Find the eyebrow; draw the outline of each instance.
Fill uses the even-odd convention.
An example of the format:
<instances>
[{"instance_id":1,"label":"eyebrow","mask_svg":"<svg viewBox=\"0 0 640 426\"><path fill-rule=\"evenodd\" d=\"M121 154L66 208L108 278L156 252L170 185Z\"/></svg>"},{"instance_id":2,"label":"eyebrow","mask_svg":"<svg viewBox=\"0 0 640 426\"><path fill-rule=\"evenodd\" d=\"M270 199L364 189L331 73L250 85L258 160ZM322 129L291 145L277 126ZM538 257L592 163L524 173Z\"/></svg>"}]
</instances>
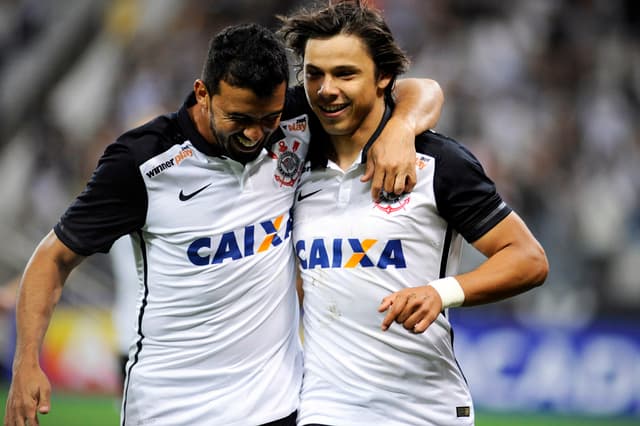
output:
<instances>
[{"instance_id":1,"label":"eyebrow","mask_svg":"<svg viewBox=\"0 0 640 426\"><path fill-rule=\"evenodd\" d=\"M360 72L361 70L360 68L354 65L341 65L330 68L330 71L334 73L339 72L347 71L352 72ZM322 69L321 68L316 66L311 63L307 63L305 67L314 71L322 71Z\"/></svg>"},{"instance_id":2,"label":"eyebrow","mask_svg":"<svg viewBox=\"0 0 640 426\"><path fill-rule=\"evenodd\" d=\"M275 118L283 113L284 109L282 109L275 112L267 114L267 115L260 117L256 117L246 114L239 113L235 113L231 112L226 114L229 118L238 119L264 120L267 119L271 118Z\"/></svg>"}]
</instances>

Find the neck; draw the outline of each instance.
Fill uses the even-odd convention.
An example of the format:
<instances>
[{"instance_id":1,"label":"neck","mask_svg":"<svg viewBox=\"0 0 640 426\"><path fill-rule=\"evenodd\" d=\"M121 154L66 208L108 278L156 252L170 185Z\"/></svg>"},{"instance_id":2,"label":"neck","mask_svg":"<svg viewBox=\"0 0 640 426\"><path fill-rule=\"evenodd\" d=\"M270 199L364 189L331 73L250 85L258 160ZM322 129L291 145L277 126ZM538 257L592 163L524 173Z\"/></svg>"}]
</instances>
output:
<instances>
[{"instance_id":1,"label":"neck","mask_svg":"<svg viewBox=\"0 0 640 426\"><path fill-rule=\"evenodd\" d=\"M189 115L197 130L200 134L207 142L211 144L215 144L215 138L212 132L210 127L208 118L205 113L201 111L200 107L197 103L196 105L189 107L188 110Z\"/></svg>"},{"instance_id":2,"label":"neck","mask_svg":"<svg viewBox=\"0 0 640 426\"><path fill-rule=\"evenodd\" d=\"M373 107L357 129L353 133L345 135L335 135L329 136L334 147L336 156L335 160L339 167L346 171L356 161L362 150L373 135L384 116L385 106L384 98L380 98L375 103Z\"/></svg>"}]
</instances>

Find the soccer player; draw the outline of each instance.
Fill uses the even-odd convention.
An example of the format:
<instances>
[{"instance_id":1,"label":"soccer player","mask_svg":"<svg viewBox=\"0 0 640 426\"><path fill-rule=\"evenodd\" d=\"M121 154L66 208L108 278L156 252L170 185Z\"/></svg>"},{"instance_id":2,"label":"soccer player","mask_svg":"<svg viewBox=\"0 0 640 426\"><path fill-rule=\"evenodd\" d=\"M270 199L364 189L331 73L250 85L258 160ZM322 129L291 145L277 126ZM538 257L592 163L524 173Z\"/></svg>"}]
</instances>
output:
<instances>
[{"instance_id":1,"label":"soccer player","mask_svg":"<svg viewBox=\"0 0 640 426\"><path fill-rule=\"evenodd\" d=\"M474 415L471 395L453 352L451 326L446 317L446 308L492 302L523 292L544 282L548 267L545 253L519 216L507 206L475 157L465 147L451 138L429 131L415 137L417 184L413 192L372 201L368 184L359 180L368 152L395 108L389 92L396 77L404 71L407 61L379 12L357 2L347 1L315 9L305 9L283 19L282 35L303 63L304 86L311 106L329 137L313 137L311 158L301 177L294 209L293 236L303 282L304 375L297 425L365 426L372 425L473 425ZM462 237L488 257L477 269L460 275L458 271Z\"/></svg>"},{"instance_id":2,"label":"soccer player","mask_svg":"<svg viewBox=\"0 0 640 426\"><path fill-rule=\"evenodd\" d=\"M140 284L135 343L130 352L121 413L121 425L294 425L302 376L294 261L289 213L310 140L311 115L302 88L287 90L289 71L284 47L273 33L257 25L239 25L223 30L212 39L201 77L180 109L125 133L106 149L87 185L35 251L23 274L17 304L17 344L13 367L14 374L7 402L5 425L38 424L37 415L50 410L50 384L39 364L38 356L45 332L68 275L85 257L97 252L107 252L117 238L129 234L134 244ZM407 108L391 129L402 138L414 124L425 129L434 124ZM418 96L397 96L437 110L426 114L430 119L438 116L442 97L432 95L439 88L427 83L426 100ZM398 180L405 184L402 166L381 171L378 163L375 172L382 187L393 190ZM385 152L403 146L402 141L387 138Z\"/></svg>"}]
</instances>

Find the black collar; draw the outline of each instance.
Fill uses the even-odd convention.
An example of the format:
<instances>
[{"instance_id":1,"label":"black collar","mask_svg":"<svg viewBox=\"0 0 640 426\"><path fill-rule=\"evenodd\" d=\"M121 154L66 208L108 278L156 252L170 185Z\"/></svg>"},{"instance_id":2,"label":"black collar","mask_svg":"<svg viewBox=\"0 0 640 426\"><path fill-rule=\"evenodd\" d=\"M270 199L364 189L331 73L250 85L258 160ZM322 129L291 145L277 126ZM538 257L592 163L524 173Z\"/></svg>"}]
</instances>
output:
<instances>
[{"instance_id":1,"label":"black collar","mask_svg":"<svg viewBox=\"0 0 640 426\"><path fill-rule=\"evenodd\" d=\"M378 126L367 142L363 148L362 152L361 163L365 164L367 160L367 154L369 150L384 128L386 124L390 118L392 114L392 107L387 103L385 103L385 110L382 118Z\"/></svg>"},{"instance_id":2,"label":"black collar","mask_svg":"<svg viewBox=\"0 0 640 426\"><path fill-rule=\"evenodd\" d=\"M177 114L178 124L182 132L186 139L190 140L197 150L209 156L223 157L223 151L219 145L210 143L199 133L189 114L188 109L196 104L195 93L192 91L187 97Z\"/></svg>"},{"instance_id":3,"label":"black collar","mask_svg":"<svg viewBox=\"0 0 640 426\"><path fill-rule=\"evenodd\" d=\"M330 157L335 154L335 150L329 136L324 131L318 123L318 129L312 132L312 137L311 144L309 148L308 158L312 169L321 169L326 168ZM367 153L372 145L379 136L392 114L393 108L393 104L385 101L385 110L382 118L376 129L363 148L361 158L361 163L366 163Z\"/></svg>"}]
</instances>

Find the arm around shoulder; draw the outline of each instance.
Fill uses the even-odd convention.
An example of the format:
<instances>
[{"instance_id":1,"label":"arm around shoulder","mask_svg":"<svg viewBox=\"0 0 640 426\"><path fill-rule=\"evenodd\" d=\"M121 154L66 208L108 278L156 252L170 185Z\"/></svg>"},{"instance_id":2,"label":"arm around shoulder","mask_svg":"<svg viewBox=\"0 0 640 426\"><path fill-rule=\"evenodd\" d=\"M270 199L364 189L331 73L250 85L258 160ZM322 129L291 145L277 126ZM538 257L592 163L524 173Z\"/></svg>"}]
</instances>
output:
<instances>
[{"instance_id":1,"label":"arm around shoulder","mask_svg":"<svg viewBox=\"0 0 640 426\"><path fill-rule=\"evenodd\" d=\"M430 79L409 78L396 81L393 93L395 100L395 108L378 139L372 146L367 157L367 169L361 180L364 182L372 180L371 191L373 200L378 200L381 191L399 194L412 191L416 183L415 162L416 158L415 143L415 136L435 126L440 116L444 99L444 95L438 83Z\"/></svg>"},{"instance_id":2,"label":"arm around shoulder","mask_svg":"<svg viewBox=\"0 0 640 426\"><path fill-rule=\"evenodd\" d=\"M396 102L396 106L394 112L394 117L402 119L413 132L414 136L420 134L434 127L439 120L444 102L444 94L438 82L434 80L426 78L408 78L398 80L394 89L394 95Z\"/></svg>"}]
</instances>

